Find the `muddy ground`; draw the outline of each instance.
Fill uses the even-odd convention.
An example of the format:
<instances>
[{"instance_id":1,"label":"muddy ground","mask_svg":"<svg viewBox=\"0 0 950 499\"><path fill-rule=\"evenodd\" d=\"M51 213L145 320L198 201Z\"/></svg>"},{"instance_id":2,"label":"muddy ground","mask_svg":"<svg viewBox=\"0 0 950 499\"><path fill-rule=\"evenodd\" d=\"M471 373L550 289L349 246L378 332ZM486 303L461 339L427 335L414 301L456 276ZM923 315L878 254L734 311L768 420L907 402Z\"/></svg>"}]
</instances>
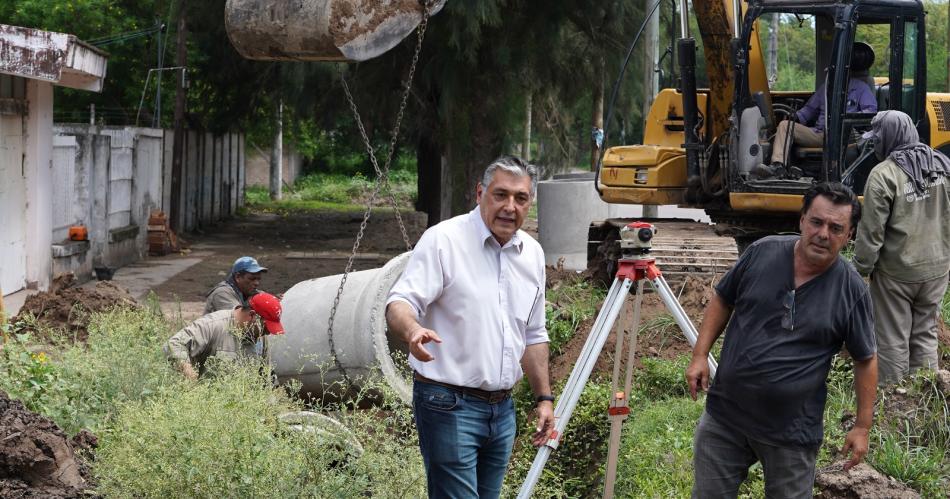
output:
<instances>
[{"instance_id":1,"label":"muddy ground","mask_svg":"<svg viewBox=\"0 0 950 499\"><path fill-rule=\"evenodd\" d=\"M57 277L52 284L49 291L37 293L27 297L14 322L24 321L28 324L24 329L35 334L46 334L50 329L64 333L67 339L75 341L85 341L89 335L87 329L91 313L108 311L116 307L134 307L138 306L135 300L126 289L110 281L101 281L92 286L78 287L72 272Z\"/></svg>"},{"instance_id":2,"label":"muddy ground","mask_svg":"<svg viewBox=\"0 0 950 499\"><path fill-rule=\"evenodd\" d=\"M96 438L87 432L82 432L71 439L51 420L26 409L21 402L8 398L7 394L0 390L0 498L71 498L84 496L84 490L90 486L91 475L89 467L77 453L95 448Z\"/></svg>"}]
</instances>

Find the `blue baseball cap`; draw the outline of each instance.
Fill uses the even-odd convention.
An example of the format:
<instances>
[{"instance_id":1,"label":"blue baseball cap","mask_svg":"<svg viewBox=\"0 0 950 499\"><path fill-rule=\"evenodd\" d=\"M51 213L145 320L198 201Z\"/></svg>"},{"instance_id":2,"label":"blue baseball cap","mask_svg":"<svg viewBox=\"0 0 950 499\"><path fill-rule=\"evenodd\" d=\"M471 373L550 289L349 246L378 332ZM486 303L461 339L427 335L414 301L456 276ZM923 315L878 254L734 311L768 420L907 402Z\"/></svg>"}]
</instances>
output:
<instances>
[{"instance_id":1,"label":"blue baseball cap","mask_svg":"<svg viewBox=\"0 0 950 499\"><path fill-rule=\"evenodd\" d=\"M246 272L251 273L266 272L268 269L259 265L256 259L249 256L245 256L237 259L234 263L231 271L233 275L239 272Z\"/></svg>"}]
</instances>

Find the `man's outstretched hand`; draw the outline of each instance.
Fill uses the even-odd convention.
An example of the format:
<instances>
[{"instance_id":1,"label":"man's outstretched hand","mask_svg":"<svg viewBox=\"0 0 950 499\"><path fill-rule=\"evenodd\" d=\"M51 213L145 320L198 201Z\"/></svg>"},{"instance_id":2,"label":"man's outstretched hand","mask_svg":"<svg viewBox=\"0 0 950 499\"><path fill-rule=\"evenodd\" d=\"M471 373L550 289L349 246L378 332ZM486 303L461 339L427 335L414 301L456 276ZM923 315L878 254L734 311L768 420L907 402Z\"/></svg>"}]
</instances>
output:
<instances>
[{"instance_id":1,"label":"man's outstretched hand","mask_svg":"<svg viewBox=\"0 0 950 499\"><path fill-rule=\"evenodd\" d=\"M442 343L441 339L435 331L423 327L419 327L410 335L409 346L410 353L418 360L424 362L434 361L434 357L423 345L432 341L438 343Z\"/></svg>"}]
</instances>

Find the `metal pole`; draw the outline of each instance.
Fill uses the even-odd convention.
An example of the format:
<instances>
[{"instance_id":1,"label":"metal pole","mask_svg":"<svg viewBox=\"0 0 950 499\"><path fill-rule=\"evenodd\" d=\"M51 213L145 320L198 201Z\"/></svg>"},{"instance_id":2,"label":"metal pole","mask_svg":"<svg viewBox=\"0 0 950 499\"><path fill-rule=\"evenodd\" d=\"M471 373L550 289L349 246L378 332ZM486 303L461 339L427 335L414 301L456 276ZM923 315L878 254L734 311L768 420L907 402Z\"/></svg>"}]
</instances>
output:
<instances>
[{"instance_id":1,"label":"metal pole","mask_svg":"<svg viewBox=\"0 0 950 499\"><path fill-rule=\"evenodd\" d=\"M680 8L680 20L681 38L689 38L688 9L688 0L680 0L681 7Z\"/></svg>"},{"instance_id":2,"label":"metal pole","mask_svg":"<svg viewBox=\"0 0 950 499\"><path fill-rule=\"evenodd\" d=\"M517 498L529 499L536 484L551 453L558 446L558 440L563 433L606 340L610 330L617 317L633 281L626 279L622 282L615 279L604 305L596 320L579 359L570 376L554 411L555 421L554 436L539 449Z\"/></svg>"},{"instance_id":3,"label":"metal pole","mask_svg":"<svg viewBox=\"0 0 950 499\"><path fill-rule=\"evenodd\" d=\"M674 294L663 276L659 275L655 279L651 280L651 283L685 335L691 346L694 347L698 339L698 333L685 311L676 299ZM718 365L711 352L708 357L711 378L715 376Z\"/></svg>"},{"instance_id":4,"label":"metal pole","mask_svg":"<svg viewBox=\"0 0 950 499\"><path fill-rule=\"evenodd\" d=\"M741 18L742 14L740 0L733 0L733 38L739 39L741 32Z\"/></svg>"}]
</instances>

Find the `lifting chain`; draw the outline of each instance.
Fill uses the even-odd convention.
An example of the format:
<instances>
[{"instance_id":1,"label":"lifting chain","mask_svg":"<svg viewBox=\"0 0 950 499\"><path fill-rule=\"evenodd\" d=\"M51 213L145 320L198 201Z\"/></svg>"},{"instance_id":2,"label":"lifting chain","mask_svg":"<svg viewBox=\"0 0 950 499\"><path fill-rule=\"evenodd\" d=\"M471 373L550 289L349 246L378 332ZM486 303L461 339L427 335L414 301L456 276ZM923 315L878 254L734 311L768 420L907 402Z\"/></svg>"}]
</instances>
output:
<instances>
[{"instance_id":1,"label":"lifting chain","mask_svg":"<svg viewBox=\"0 0 950 499\"><path fill-rule=\"evenodd\" d=\"M407 250L412 250L412 245L398 207L395 195L389 182L389 172L407 102L420 54L429 18L430 0L421 1L424 16L417 29L418 37L408 74L404 84L404 88L391 136L388 153L384 165L380 167L373 147L364 128L361 117L350 90L341 65L340 76L345 95L356 122L365 147L377 177L371 194L367 203L359 229L346 265L330 312L328 328L328 339L331 355L335 364L348 388L352 386L352 381L339 358L333 338L333 327L336 313L348 275L351 270L372 211L373 206L382 189L385 188Z\"/></svg>"}]
</instances>

